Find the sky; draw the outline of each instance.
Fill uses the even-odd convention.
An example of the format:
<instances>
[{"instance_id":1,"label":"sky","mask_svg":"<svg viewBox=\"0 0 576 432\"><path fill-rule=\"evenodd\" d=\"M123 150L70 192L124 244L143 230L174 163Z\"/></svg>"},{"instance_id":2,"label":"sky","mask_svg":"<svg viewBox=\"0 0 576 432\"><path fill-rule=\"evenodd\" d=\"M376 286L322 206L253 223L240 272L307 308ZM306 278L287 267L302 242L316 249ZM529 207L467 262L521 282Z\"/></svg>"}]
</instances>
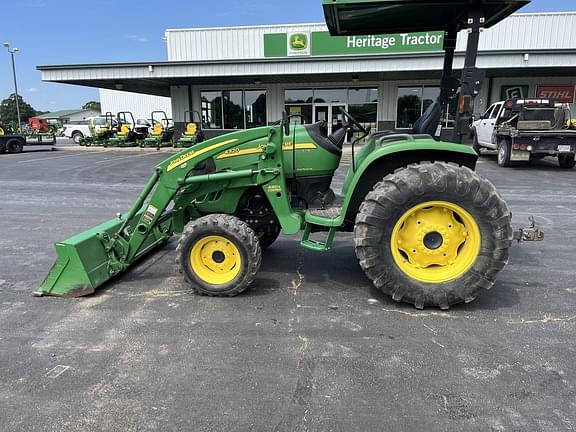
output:
<instances>
[{"instance_id":1,"label":"sky","mask_svg":"<svg viewBox=\"0 0 576 432\"><path fill-rule=\"evenodd\" d=\"M189 0L122 0L99 0L95 1L77 0L3 0L0 15L0 42L7 42L21 50L15 55L19 94L37 110L48 111L79 108L87 101L98 99L98 90L78 86L42 82L40 73L35 66L46 65L148 61L165 61L167 56L165 43L162 39L166 28L216 27L225 26L324 22L321 0L292 0L284 2L276 0L213 0L209 1ZM0 46L0 101L14 91L10 56L4 47ZM576 11L576 0L532 0L531 4L524 8L521 12L560 11Z\"/></svg>"}]
</instances>

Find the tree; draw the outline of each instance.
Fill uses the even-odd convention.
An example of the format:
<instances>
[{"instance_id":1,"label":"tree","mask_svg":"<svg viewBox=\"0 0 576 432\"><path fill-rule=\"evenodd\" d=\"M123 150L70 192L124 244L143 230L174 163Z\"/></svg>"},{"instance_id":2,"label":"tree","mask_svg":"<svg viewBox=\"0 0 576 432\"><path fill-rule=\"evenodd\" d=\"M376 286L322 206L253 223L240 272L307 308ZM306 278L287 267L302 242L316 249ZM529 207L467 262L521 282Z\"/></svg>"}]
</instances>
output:
<instances>
[{"instance_id":1,"label":"tree","mask_svg":"<svg viewBox=\"0 0 576 432\"><path fill-rule=\"evenodd\" d=\"M8 124L12 123L17 124L18 119L17 115L16 102L16 96L13 92L8 98L3 100L0 104L0 118L4 124ZM18 98L20 113L21 120L23 123L27 123L29 118L38 115L38 112L19 95Z\"/></svg>"},{"instance_id":2,"label":"tree","mask_svg":"<svg viewBox=\"0 0 576 432\"><path fill-rule=\"evenodd\" d=\"M88 102L82 106L82 109L87 110L92 110L97 112L101 112L101 106L100 102L96 101L90 101Z\"/></svg>"}]
</instances>

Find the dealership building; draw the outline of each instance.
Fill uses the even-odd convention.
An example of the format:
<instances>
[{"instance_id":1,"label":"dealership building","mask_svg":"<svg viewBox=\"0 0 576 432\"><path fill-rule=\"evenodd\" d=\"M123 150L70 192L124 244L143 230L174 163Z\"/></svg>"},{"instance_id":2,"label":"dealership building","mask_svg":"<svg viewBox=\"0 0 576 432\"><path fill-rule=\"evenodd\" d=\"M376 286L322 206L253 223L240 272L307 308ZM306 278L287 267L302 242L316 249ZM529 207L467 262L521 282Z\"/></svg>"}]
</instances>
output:
<instances>
[{"instance_id":1,"label":"dealership building","mask_svg":"<svg viewBox=\"0 0 576 432\"><path fill-rule=\"evenodd\" d=\"M443 55L443 32L413 33L367 36L330 36L324 23L221 28L173 29L165 32L169 61L154 62L39 66L44 81L95 87L110 95L110 91L170 97L172 116L179 126L185 124L187 111L196 111L202 116L208 136L232 130L261 126L280 119L284 110L291 114L300 114L306 123L324 120L331 126L336 119L339 108L343 107L362 122L380 129L408 128L438 95ZM482 112L493 102L509 97L553 97L573 105L576 81L576 12L514 14L481 34L477 66L487 72L476 105L476 112ZM115 112L129 109L139 100L132 95L130 99L108 97L115 103L102 108ZM467 32L462 30L458 36L454 68L458 70L463 66ZM452 126L455 107L452 102L450 112L442 120L447 127Z\"/></svg>"}]
</instances>

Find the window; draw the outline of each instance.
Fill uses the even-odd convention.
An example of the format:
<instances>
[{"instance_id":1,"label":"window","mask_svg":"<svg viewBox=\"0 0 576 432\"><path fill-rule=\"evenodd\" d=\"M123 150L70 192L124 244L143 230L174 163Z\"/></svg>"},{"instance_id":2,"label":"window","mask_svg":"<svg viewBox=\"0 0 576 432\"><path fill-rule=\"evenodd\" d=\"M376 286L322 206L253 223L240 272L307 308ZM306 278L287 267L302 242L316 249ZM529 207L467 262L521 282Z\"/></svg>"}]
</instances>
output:
<instances>
[{"instance_id":1,"label":"window","mask_svg":"<svg viewBox=\"0 0 576 432\"><path fill-rule=\"evenodd\" d=\"M207 129L243 129L264 126L267 124L266 110L266 92L263 90L228 90L226 91L205 91L201 92L202 107L201 112L203 121Z\"/></svg>"},{"instance_id":2,"label":"window","mask_svg":"<svg viewBox=\"0 0 576 432\"><path fill-rule=\"evenodd\" d=\"M285 91L285 110L290 115L298 115L301 117L295 118L291 121L298 123L310 124L314 122L314 109L319 110L322 108L317 104L333 104L341 106L346 105L348 112L366 127L376 128L377 122L377 114L378 92L377 88L341 88L339 89L290 89Z\"/></svg>"},{"instance_id":3,"label":"window","mask_svg":"<svg viewBox=\"0 0 576 432\"><path fill-rule=\"evenodd\" d=\"M403 128L411 129L416 121L426 110L431 104L437 100L440 94L440 88L436 86L417 86L413 87L398 87L397 111L396 126L399 130ZM448 112L443 114L441 121L444 127L453 127L455 122L457 98L455 98L449 102L448 108Z\"/></svg>"},{"instance_id":4,"label":"window","mask_svg":"<svg viewBox=\"0 0 576 432\"><path fill-rule=\"evenodd\" d=\"M489 118L491 119L495 119L498 115L500 111L502 104L496 104Z\"/></svg>"}]
</instances>

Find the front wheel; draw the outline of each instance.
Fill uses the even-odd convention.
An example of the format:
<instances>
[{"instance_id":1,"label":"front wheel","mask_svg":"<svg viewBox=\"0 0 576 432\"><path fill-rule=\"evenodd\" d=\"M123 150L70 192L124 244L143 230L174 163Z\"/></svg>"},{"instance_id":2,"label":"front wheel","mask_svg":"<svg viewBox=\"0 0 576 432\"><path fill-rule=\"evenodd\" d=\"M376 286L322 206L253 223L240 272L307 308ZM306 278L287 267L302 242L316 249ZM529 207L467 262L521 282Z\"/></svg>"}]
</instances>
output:
<instances>
[{"instance_id":1,"label":"front wheel","mask_svg":"<svg viewBox=\"0 0 576 432\"><path fill-rule=\"evenodd\" d=\"M356 254L362 268L375 287L395 300L409 303L420 309L430 305L445 310L454 304L473 301L480 290L491 288L499 271L507 264L512 235L510 210L492 184L467 168L454 166L444 163L414 165L385 177L366 197L357 215L354 236Z\"/></svg>"},{"instance_id":2,"label":"front wheel","mask_svg":"<svg viewBox=\"0 0 576 432\"><path fill-rule=\"evenodd\" d=\"M195 293L211 296L234 296L244 291L252 283L261 263L261 249L256 234L247 224L234 216L219 214L213 214L198 219L188 224L180 239L177 248L177 263L180 271Z\"/></svg>"},{"instance_id":3,"label":"front wheel","mask_svg":"<svg viewBox=\"0 0 576 432\"><path fill-rule=\"evenodd\" d=\"M573 168L576 164L575 155L574 153L568 153L564 154L559 154L558 157L559 166L565 169L569 169Z\"/></svg>"}]
</instances>

